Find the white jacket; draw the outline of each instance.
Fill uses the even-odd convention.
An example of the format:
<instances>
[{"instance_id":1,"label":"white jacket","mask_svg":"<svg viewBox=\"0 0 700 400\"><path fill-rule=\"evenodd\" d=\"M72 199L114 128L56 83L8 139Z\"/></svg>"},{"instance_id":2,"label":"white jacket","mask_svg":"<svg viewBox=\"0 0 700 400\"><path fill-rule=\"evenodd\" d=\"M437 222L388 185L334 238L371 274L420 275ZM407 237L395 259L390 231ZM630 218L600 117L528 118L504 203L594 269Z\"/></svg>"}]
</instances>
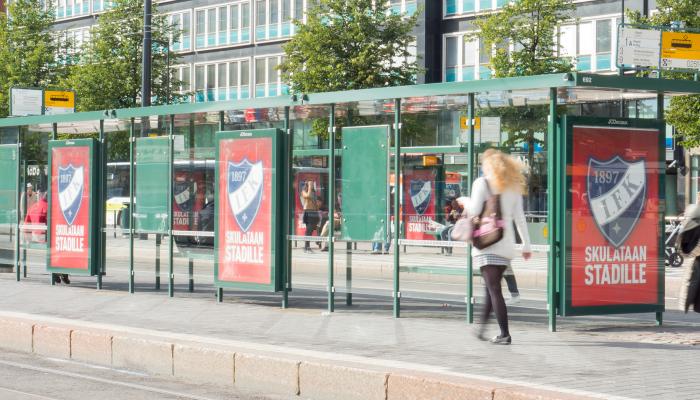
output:
<instances>
[{"instance_id":1,"label":"white jacket","mask_svg":"<svg viewBox=\"0 0 700 400\"><path fill-rule=\"evenodd\" d=\"M499 241L491 246L480 250L475 248L472 249L472 255L489 254L497 255L505 258L512 259L517 255L515 247L515 235L513 225L514 221L523 243L523 252L530 252L531 245L523 208L523 198L521 194L514 190L509 189L500 194L500 201L502 217L505 223L504 230L504 237ZM469 216L480 215L483 210L484 203L492 193L496 193L493 184L487 184L486 178L480 177L474 181L472 188L468 210Z\"/></svg>"}]
</instances>

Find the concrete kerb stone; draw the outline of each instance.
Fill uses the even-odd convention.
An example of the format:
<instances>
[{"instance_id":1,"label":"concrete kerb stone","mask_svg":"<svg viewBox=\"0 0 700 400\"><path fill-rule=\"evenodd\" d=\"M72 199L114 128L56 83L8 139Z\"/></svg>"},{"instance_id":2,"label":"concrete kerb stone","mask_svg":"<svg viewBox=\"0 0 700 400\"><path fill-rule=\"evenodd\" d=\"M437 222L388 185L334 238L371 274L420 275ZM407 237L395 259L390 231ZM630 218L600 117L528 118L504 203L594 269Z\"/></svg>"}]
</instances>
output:
<instances>
[{"instance_id":1,"label":"concrete kerb stone","mask_svg":"<svg viewBox=\"0 0 700 400\"><path fill-rule=\"evenodd\" d=\"M235 352L194 345L174 344L173 353L173 376L184 379L195 383L214 384L225 386L232 386L234 383L234 364Z\"/></svg>"},{"instance_id":2,"label":"concrete kerb stone","mask_svg":"<svg viewBox=\"0 0 700 400\"><path fill-rule=\"evenodd\" d=\"M71 359L71 329L66 327L46 325L38 324L34 326L32 338L33 342L33 352L39 355L56 358Z\"/></svg>"},{"instance_id":3,"label":"concrete kerb stone","mask_svg":"<svg viewBox=\"0 0 700 400\"><path fill-rule=\"evenodd\" d=\"M385 400L387 396L387 383L388 373L384 372L311 362L301 362L299 368L299 384L300 396L305 399L321 400L325 399L344 400Z\"/></svg>"},{"instance_id":4,"label":"concrete kerb stone","mask_svg":"<svg viewBox=\"0 0 700 400\"><path fill-rule=\"evenodd\" d=\"M103 332L87 330L73 330L71 333L71 359L82 362L108 367L112 366L112 334L107 332Z\"/></svg>"},{"instance_id":5,"label":"concrete kerb stone","mask_svg":"<svg viewBox=\"0 0 700 400\"><path fill-rule=\"evenodd\" d=\"M299 395L299 362L294 360L289 359L247 354L235 353L234 381L236 387L246 390L287 395Z\"/></svg>"},{"instance_id":6,"label":"concrete kerb stone","mask_svg":"<svg viewBox=\"0 0 700 400\"><path fill-rule=\"evenodd\" d=\"M494 390L493 384L489 382L475 381L448 381L443 378L435 377L429 377L405 373L391 373L388 379L387 400L420 400L424 399L439 400L493 400Z\"/></svg>"},{"instance_id":7,"label":"concrete kerb stone","mask_svg":"<svg viewBox=\"0 0 700 400\"><path fill-rule=\"evenodd\" d=\"M584 395L564 393L518 386L506 386L504 387L497 387L494 391L493 400L565 400L599 400L601 399Z\"/></svg>"},{"instance_id":8,"label":"concrete kerb stone","mask_svg":"<svg viewBox=\"0 0 700 400\"><path fill-rule=\"evenodd\" d=\"M169 376L173 375L173 343L135 337L123 336L114 336L112 340L112 367Z\"/></svg>"},{"instance_id":9,"label":"concrete kerb stone","mask_svg":"<svg viewBox=\"0 0 700 400\"><path fill-rule=\"evenodd\" d=\"M0 348L8 350L24 352L30 353L33 352L33 329L34 325L32 322L6 319L2 319L0 322Z\"/></svg>"}]
</instances>

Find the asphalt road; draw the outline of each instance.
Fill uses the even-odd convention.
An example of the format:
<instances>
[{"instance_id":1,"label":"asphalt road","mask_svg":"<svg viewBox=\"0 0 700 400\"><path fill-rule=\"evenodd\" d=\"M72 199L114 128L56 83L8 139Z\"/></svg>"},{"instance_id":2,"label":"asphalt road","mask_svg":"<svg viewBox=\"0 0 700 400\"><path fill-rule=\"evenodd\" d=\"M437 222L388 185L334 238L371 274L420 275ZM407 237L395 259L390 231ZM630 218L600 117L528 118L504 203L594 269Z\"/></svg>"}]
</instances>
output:
<instances>
[{"instance_id":1,"label":"asphalt road","mask_svg":"<svg viewBox=\"0 0 700 400\"><path fill-rule=\"evenodd\" d=\"M0 351L0 374L3 378L0 382L0 400L58 400L99 398L101 400L125 399L136 400L216 400L223 399L246 400L262 400L275 398L240 392L235 389L191 384L180 381L161 379L141 374L92 366L70 361L42 358L31 355Z\"/></svg>"}]
</instances>

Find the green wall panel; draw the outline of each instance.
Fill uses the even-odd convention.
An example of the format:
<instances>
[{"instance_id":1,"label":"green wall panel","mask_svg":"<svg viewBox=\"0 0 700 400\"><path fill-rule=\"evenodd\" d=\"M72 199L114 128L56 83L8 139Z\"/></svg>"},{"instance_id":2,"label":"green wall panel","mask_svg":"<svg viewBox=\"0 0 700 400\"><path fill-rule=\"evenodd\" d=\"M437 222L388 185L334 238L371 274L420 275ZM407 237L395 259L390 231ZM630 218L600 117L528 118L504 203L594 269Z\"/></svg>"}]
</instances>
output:
<instances>
[{"instance_id":1,"label":"green wall panel","mask_svg":"<svg viewBox=\"0 0 700 400\"><path fill-rule=\"evenodd\" d=\"M388 144L389 126L367 126L363 127L347 127L342 130L343 145L341 177L342 203L342 219L341 228L343 240L367 240L384 241L387 233L388 196Z\"/></svg>"},{"instance_id":2,"label":"green wall panel","mask_svg":"<svg viewBox=\"0 0 700 400\"><path fill-rule=\"evenodd\" d=\"M17 145L11 144L7 145L0 145L0 171L3 171L3 177L0 181L0 224L15 224L17 216L17 201L18 195L17 193L18 149Z\"/></svg>"},{"instance_id":3,"label":"green wall panel","mask_svg":"<svg viewBox=\"0 0 700 400\"><path fill-rule=\"evenodd\" d=\"M134 226L137 231L166 232L168 228L168 214L169 210L168 185L170 166L168 151L169 142L167 137L157 137L153 138L142 138L136 139L135 148L135 199Z\"/></svg>"}]
</instances>

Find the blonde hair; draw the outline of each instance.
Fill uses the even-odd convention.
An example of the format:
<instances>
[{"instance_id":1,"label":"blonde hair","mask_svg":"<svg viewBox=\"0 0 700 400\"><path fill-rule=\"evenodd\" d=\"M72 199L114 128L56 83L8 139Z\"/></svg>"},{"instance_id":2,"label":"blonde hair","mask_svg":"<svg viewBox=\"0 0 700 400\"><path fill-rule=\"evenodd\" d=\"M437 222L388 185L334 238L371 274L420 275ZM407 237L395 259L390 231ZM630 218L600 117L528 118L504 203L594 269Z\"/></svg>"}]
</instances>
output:
<instances>
[{"instance_id":1,"label":"blonde hair","mask_svg":"<svg viewBox=\"0 0 700 400\"><path fill-rule=\"evenodd\" d=\"M488 149L483 153L482 166L485 174L490 178L490 182L495 186L496 191L501 192L507 189L512 189L522 193L525 193L525 178L523 172L526 168L522 163L509 155L495 149Z\"/></svg>"}]
</instances>

